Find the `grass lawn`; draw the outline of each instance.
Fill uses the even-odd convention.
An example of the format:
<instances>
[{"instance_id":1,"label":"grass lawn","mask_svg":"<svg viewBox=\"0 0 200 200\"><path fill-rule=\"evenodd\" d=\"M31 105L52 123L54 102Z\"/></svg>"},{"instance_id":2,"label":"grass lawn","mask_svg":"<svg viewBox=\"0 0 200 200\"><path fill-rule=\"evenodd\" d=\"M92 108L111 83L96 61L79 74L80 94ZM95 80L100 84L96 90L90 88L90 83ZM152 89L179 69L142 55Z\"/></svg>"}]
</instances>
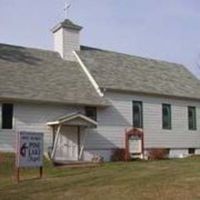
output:
<instances>
[{"instance_id":1,"label":"grass lawn","mask_svg":"<svg viewBox=\"0 0 200 200\"><path fill-rule=\"evenodd\" d=\"M63 168L54 168L49 161L45 161L44 175L44 179L30 179L38 175L38 171L30 170L23 170L22 175L23 181L18 184L14 181L13 161L14 161L13 155L9 154L4 154L4 158L0 158L0 200L52 200L54 199L58 200L62 199L71 200L86 200L84 199L93 200L120 200L128 200L132 199L137 200L175 200L179 199L184 200L195 200L200 199L200 157L173 160L157 161L138 161L126 163L110 163L104 164L100 167L75 169Z\"/></svg>"}]
</instances>

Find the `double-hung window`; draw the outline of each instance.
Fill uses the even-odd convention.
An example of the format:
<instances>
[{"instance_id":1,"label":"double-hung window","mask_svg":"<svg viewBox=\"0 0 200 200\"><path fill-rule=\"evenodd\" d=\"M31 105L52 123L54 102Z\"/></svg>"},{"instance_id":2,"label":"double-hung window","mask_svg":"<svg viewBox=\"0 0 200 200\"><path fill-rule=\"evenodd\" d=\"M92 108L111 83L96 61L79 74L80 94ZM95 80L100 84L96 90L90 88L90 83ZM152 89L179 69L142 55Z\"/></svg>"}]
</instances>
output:
<instances>
[{"instance_id":1,"label":"double-hung window","mask_svg":"<svg viewBox=\"0 0 200 200\"><path fill-rule=\"evenodd\" d=\"M85 107L85 115L90 118L94 120L95 121L97 121L97 111L96 107Z\"/></svg>"},{"instance_id":2,"label":"double-hung window","mask_svg":"<svg viewBox=\"0 0 200 200\"><path fill-rule=\"evenodd\" d=\"M197 128L196 123L197 125L196 120L196 108L192 106L188 106L188 126L189 130L196 130Z\"/></svg>"},{"instance_id":3,"label":"double-hung window","mask_svg":"<svg viewBox=\"0 0 200 200\"><path fill-rule=\"evenodd\" d=\"M13 127L13 104L4 103L3 105L2 103L1 118L1 128L4 129L12 129Z\"/></svg>"},{"instance_id":4,"label":"double-hung window","mask_svg":"<svg viewBox=\"0 0 200 200\"><path fill-rule=\"evenodd\" d=\"M171 123L171 105L169 104L162 104L162 128L165 129L170 129L172 128Z\"/></svg>"},{"instance_id":5,"label":"double-hung window","mask_svg":"<svg viewBox=\"0 0 200 200\"><path fill-rule=\"evenodd\" d=\"M132 104L133 108L133 127L136 128L143 128L143 106L141 101L133 101L133 106Z\"/></svg>"}]
</instances>

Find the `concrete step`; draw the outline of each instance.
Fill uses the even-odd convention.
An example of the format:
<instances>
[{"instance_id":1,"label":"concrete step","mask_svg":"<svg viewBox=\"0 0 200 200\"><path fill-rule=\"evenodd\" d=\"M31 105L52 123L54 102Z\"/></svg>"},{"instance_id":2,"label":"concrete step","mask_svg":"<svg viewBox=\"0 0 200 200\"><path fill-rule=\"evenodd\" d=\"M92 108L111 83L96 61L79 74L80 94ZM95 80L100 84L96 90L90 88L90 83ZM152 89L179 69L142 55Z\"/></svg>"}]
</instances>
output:
<instances>
[{"instance_id":1,"label":"concrete step","mask_svg":"<svg viewBox=\"0 0 200 200\"><path fill-rule=\"evenodd\" d=\"M75 168L90 167L96 167L102 165L99 163L90 162L84 161L65 161L61 160L63 161L59 160L60 161L56 160L56 161L54 160L53 162L56 167L60 167Z\"/></svg>"}]
</instances>

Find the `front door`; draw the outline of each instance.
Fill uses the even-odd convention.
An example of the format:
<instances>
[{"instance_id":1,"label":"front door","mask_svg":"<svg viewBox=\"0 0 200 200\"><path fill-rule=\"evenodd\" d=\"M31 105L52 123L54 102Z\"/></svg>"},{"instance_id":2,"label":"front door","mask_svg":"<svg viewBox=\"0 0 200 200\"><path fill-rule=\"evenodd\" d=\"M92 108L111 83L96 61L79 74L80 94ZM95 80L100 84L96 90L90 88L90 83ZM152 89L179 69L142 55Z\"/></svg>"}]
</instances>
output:
<instances>
[{"instance_id":1,"label":"front door","mask_svg":"<svg viewBox=\"0 0 200 200\"><path fill-rule=\"evenodd\" d=\"M56 154L59 159L62 160L69 161L73 161L78 160L78 128L76 127L63 126L61 129L61 130L58 142L57 150Z\"/></svg>"}]
</instances>

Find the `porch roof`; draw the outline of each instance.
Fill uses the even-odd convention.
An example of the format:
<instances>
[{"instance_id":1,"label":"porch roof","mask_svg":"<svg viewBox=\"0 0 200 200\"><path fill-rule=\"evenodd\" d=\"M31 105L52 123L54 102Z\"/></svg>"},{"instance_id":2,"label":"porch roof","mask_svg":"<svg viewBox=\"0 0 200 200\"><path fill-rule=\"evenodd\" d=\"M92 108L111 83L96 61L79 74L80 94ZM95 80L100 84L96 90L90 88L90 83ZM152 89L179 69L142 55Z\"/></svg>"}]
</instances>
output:
<instances>
[{"instance_id":1,"label":"porch roof","mask_svg":"<svg viewBox=\"0 0 200 200\"><path fill-rule=\"evenodd\" d=\"M93 127L95 127L99 124L97 122L90 118L80 113L72 113L74 114L66 115L64 116L55 121L49 122L47 122L47 125L52 126L58 125L75 126Z\"/></svg>"}]
</instances>

